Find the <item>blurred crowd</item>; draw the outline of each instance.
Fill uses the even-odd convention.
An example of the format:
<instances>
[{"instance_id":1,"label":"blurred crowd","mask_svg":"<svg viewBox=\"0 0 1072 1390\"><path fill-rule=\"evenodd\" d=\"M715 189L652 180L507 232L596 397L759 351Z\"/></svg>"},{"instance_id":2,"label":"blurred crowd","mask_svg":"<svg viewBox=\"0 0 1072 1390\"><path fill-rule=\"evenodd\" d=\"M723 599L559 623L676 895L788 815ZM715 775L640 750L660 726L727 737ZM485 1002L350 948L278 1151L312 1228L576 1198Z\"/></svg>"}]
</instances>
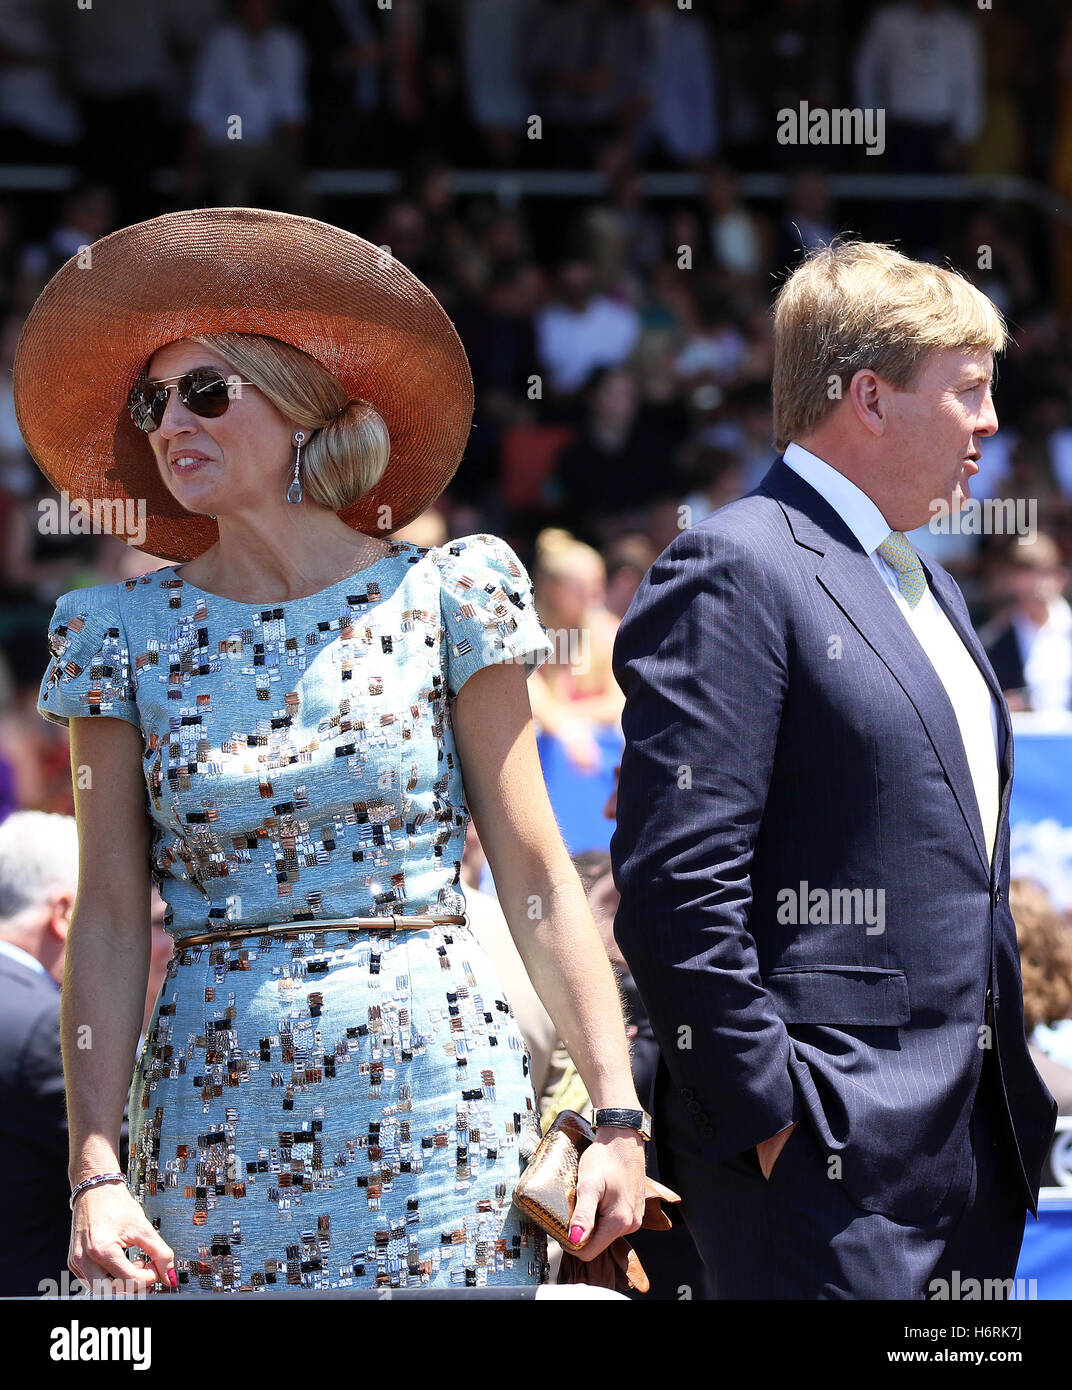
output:
<instances>
[{"instance_id":1,"label":"blurred crowd","mask_svg":"<svg viewBox=\"0 0 1072 1390\"><path fill-rule=\"evenodd\" d=\"M35 713L48 617L60 592L135 575L162 564L109 535L52 534L40 524L40 503L54 495L22 445L11 397L11 367L22 320L52 273L81 247L132 221L199 204L261 205L322 217L391 249L444 303L470 356L477 400L468 455L437 506L397 535L429 546L481 530L507 537L529 567L543 625L573 635L528 682L537 727L560 741L579 775L607 757L599 734L619 730L622 701L610 664L616 626L648 568L676 534L759 484L774 459L770 398L772 292L803 252L847 231L956 267L999 304L1014 335L997 377L998 434L984 443L975 497L1034 500L1038 511L1031 537L915 535L959 580L1012 707L1047 712L1072 710L1072 19L1063 0L1036 0L1027 15L924 0L850 4L845 0L701 0L680 9L672 0L348 0L303 5L261 0L109 0L84 10L63 0L0 0L0 823L15 813L73 813L66 731ZM7 850L0 841L0 938L33 957L58 984L74 868L58 850L20 897L2 880L22 867L35 824L15 817ZM1021 915L1031 934L1030 1019L1041 1054L1071 1068L1072 973L1063 920L1028 887ZM886 149L781 143L778 112L813 107L883 106ZM586 1097L536 1000L526 1026L546 1098L578 1106ZM946 175L958 196L915 200L910 189L835 192L839 174ZM958 175L1017 175L1051 191L1060 216L1020 198L959 197ZM614 896L607 855L577 858L612 955ZM645 181L660 172L695 175L694 193L651 191ZM458 192L455 175L486 169L500 176L492 191ZM556 171L602 175L605 192L572 192ZM466 870L475 922L482 912L478 842ZM511 172L546 174L545 191L518 193ZM342 178L346 170L398 175L397 187ZM1046 1079L1072 1113L1072 1071ZM755 172L780 176L761 197L741 190ZM643 1008L632 1000L631 1029L643 1034ZM50 183L38 170L71 171Z\"/></svg>"}]
</instances>

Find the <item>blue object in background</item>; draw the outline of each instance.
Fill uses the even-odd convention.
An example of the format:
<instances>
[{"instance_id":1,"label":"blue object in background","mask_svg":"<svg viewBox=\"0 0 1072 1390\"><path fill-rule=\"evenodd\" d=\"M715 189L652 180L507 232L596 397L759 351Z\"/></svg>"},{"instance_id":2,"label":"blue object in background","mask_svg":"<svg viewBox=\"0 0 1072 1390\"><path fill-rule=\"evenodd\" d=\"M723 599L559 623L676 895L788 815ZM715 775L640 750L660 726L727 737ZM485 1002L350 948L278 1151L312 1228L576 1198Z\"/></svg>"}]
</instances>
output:
<instances>
[{"instance_id":1,"label":"blue object in background","mask_svg":"<svg viewBox=\"0 0 1072 1390\"><path fill-rule=\"evenodd\" d=\"M568 852L572 855L591 850L608 850L615 822L604 817L603 810L614 788L614 775L625 742L619 731L604 727L593 734L603 753L602 766L591 774L580 771L569 759L564 747L559 740L546 734L539 734L537 743L542 769L550 800Z\"/></svg>"},{"instance_id":2,"label":"blue object in background","mask_svg":"<svg viewBox=\"0 0 1072 1390\"><path fill-rule=\"evenodd\" d=\"M1028 1215L1016 1278L1024 1280L1025 1297L1030 1298L1033 1291L1039 1301L1072 1299L1072 1188L1065 1195L1050 1198L1044 1195L1040 1201L1038 1222ZM1029 1280L1036 1280L1036 1288L1032 1290Z\"/></svg>"}]
</instances>

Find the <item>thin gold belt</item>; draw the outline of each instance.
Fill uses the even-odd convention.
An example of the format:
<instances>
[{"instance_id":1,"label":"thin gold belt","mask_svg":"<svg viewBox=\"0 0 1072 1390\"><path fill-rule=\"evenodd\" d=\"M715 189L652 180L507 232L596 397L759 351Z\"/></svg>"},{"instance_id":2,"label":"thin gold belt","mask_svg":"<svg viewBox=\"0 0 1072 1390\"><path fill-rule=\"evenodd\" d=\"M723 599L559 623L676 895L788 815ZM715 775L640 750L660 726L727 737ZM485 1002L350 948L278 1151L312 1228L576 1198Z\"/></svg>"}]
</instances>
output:
<instances>
[{"instance_id":1,"label":"thin gold belt","mask_svg":"<svg viewBox=\"0 0 1072 1390\"><path fill-rule=\"evenodd\" d=\"M201 933L177 939L175 943L176 948L242 938L283 935L295 936L300 933L318 932L324 929L341 930L371 930L426 929L437 925L468 924L468 913L458 914L396 914L344 919L317 919Z\"/></svg>"}]
</instances>

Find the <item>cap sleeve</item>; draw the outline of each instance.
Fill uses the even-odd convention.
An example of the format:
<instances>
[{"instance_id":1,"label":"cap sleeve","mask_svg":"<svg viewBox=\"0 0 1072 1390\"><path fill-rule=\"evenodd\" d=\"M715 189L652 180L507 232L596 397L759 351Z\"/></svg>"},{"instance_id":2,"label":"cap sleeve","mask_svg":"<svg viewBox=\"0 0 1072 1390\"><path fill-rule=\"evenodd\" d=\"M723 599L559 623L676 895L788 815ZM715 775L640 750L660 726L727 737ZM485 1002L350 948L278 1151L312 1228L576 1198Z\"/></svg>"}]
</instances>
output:
<instances>
[{"instance_id":1,"label":"cap sleeve","mask_svg":"<svg viewBox=\"0 0 1072 1390\"><path fill-rule=\"evenodd\" d=\"M511 547L501 538L486 534L475 534L452 541L434 551L442 579L441 604L445 630L448 698L452 700L471 674L487 665L506 662L524 662L526 679L553 653L553 645L536 611L530 577Z\"/></svg>"},{"instance_id":2,"label":"cap sleeve","mask_svg":"<svg viewBox=\"0 0 1072 1390\"><path fill-rule=\"evenodd\" d=\"M136 685L114 585L72 590L59 596L49 624L47 642L51 658L41 682L36 710L48 721L67 726L71 717L98 715L122 718L141 728L141 721L135 700Z\"/></svg>"}]
</instances>

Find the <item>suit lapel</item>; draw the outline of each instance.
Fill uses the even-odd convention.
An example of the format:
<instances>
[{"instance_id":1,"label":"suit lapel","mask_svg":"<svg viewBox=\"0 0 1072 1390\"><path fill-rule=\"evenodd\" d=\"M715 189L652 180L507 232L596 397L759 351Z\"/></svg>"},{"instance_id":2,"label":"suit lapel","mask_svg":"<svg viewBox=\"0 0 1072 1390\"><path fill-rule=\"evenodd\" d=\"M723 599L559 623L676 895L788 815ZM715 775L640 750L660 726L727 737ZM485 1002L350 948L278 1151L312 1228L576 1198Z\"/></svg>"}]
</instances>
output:
<instances>
[{"instance_id":1,"label":"suit lapel","mask_svg":"<svg viewBox=\"0 0 1072 1390\"><path fill-rule=\"evenodd\" d=\"M845 522L823 497L779 459L760 485L781 503L796 542L822 555L816 578L899 684L915 708L951 788L989 880L990 868L977 800L959 726L945 687L872 563ZM977 661L978 640L970 641L944 594L938 600ZM991 690L995 686L984 658L980 666Z\"/></svg>"}]
</instances>

